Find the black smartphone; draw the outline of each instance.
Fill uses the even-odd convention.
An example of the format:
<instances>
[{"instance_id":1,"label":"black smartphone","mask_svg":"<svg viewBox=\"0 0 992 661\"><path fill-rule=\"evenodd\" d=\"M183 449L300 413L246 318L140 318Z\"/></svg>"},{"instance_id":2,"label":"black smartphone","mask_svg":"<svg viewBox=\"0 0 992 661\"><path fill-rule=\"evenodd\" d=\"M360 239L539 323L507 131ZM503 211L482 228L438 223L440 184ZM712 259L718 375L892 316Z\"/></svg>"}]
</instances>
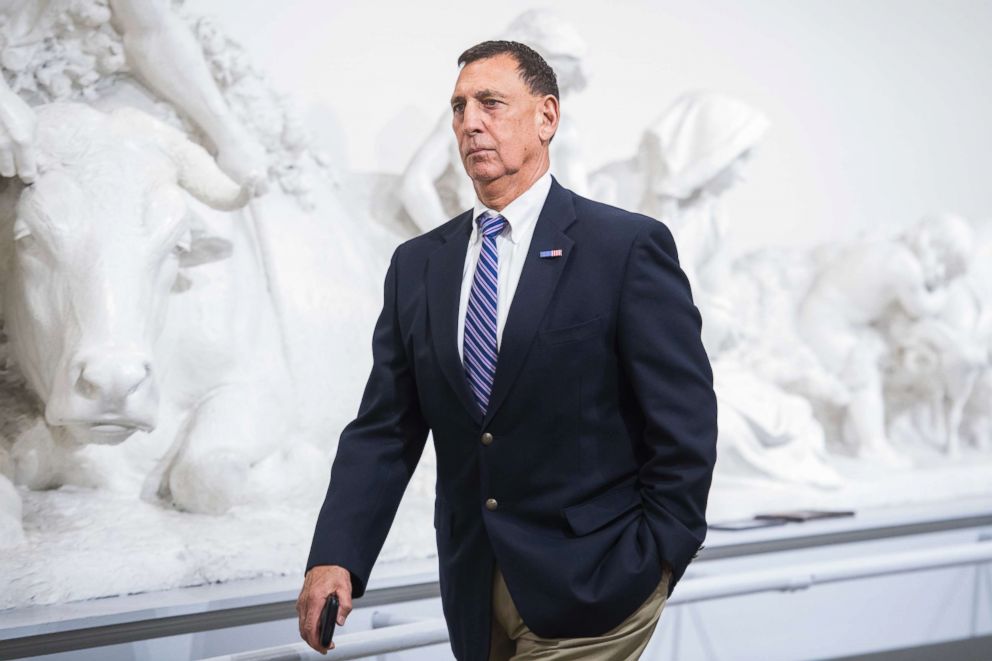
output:
<instances>
[{"instance_id":1,"label":"black smartphone","mask_svg":"<svg viewBox=\"0 0 992 661\"><path fill-rule=\"evenodd\" d=\"M336 594L333 593L328 596L322 611L320 621L320 641L322 646L326 648L330 645L335 627L339 603Z\"/></svg>"}]
</instances>

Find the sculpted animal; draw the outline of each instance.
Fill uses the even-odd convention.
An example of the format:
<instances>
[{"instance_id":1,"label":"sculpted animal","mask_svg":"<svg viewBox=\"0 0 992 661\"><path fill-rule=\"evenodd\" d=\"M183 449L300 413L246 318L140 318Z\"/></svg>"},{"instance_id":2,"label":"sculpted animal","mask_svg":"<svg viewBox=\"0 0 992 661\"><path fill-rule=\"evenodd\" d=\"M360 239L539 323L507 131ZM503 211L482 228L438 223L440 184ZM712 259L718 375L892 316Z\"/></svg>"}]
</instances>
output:
<instances>
[{"instance_id":1,"label":"sculpted animal","mask_svg":"<svg viewBox=\"0 0 992 661\"><path fill-rule=\"evenodd\" d=\"M19 422L0 431L0 504L8 522L19 517L19 504L9 482L45 489L72 482L95 486L117 476L83 475L72 457L88 444L129 444L127 468L143 479L142 495L188 511L218 513L263 495L275 463L284 457L293 426L293 386L286 367L279 330L249 224L240 213L218 213L242 208L253 193L225 176L207 152L176 129L128 107L105 113L82 104L56 103L37 107L39 173L31 186L13 178L4 180L0 196L0 311L5 377L0 397L21 403ZM30 403L35 402L37 420L30 419Z\"/></svg>"}]
</instances>

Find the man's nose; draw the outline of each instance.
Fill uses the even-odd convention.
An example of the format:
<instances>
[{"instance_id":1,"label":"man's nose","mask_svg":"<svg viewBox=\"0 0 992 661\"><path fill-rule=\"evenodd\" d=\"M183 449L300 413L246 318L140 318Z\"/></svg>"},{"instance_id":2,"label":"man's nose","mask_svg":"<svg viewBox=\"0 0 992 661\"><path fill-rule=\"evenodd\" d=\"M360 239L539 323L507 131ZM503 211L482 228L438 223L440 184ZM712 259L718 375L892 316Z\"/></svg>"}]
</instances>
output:
<instances>
[{"instance_id":1,"label":"man's nose","mask_svg":"<svg viewBox=\"0 0 992 661\"><path fill-rule=\"evenodd\" d=\"M483 121L483 111L474 104L468 103L464 109L463 113L462 130L467 134L482 132L484 126Z\"/></svg>"}]
</instances>

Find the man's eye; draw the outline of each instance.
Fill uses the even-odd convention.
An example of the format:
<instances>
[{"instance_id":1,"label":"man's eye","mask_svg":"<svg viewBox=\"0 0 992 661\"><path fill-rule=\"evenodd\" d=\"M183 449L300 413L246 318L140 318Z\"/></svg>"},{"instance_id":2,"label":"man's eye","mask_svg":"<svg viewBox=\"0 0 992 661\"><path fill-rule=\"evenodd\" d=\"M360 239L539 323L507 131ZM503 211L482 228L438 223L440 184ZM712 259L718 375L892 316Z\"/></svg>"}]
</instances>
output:
<instances>
[{"instance_id":1,"label":"man's eye","mask_svg":"<svg viewBox=\"0 0 992 661\"><path fill-rule=\"evenodd\" d=\"M455 104L451 106L454 113L458 113L462 111L464 108L464 104Z\"/></svg>"},{"instance_id":2,"label":"man's eye","mask_svg":"<svg viewBox=\"0 0 992 661\"><path fill-rule=\"evenodd\" d=\"M485 99L482 104L489 108L493 108L497 106L499 103L499 101L495 99Z\"/></svg>"}]
</instances>

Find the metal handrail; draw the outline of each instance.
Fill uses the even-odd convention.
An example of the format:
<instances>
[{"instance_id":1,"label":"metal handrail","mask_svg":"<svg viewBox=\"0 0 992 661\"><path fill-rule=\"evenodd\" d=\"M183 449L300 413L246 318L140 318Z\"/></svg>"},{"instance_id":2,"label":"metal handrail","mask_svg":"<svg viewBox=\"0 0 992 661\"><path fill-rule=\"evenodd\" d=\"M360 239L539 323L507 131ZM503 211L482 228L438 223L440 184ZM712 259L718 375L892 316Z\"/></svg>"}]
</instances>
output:
<instances>
[{"instance_id":1,"label":"metal handrail","mask_svg":"<svg viewBox=\"0 0 992 661\"><path fill-rule=\"evenodd\" d=\"M24 634L31 626L11 629L0 624L0 660L103 647L170 636L176 636L294 618L299 585L293 580L291 585L272 597L276 600L241 606L223 606L211 599L206 610L189 610L171 615L161 615L158 609L130 608L131 596L113 600L122 603L124 618L108 619L104 613L104 600L74 603L70 617L56 616L57 626L44 625L44 634ZM971 529L992 531L992 512L982 506L967 513L902 523L861 520L861 525L850 528L839 528L826 522L808 522L792 531L800 534L752 539L747 534L741 542L736 534L713 535L710 544L701 550L689 573L683 578L682 585L714 561L864 542L888 540ZM436 565L418 580L389 585L378 580L374 571L372 584L361 600L360 607L367 611L381 605L436 598L440 595ZM189 588L191 592L202 592L211 588L202 585ZM147 604L148 593L134 597ZM91 609L99 615L94 619L85 614ZM254 579L245 579L234 583L254 583Z\"/></svg>"},{"instance_id":2,"label":"metal handrail","mask_svg":"<svg viewBox=\"0 0 992 661\"><path fill-rule=\"evenodd\" d=\"M754 570L730 575L710 576L693 575L680 582L680 589L668 600L668 606L771 591L793 591L807 589L815 585L916 571L992 562L992 540L980 539L979 541L938 548L887 553L872 557L825 561L793 565L786 569ZM335 640L335 649L322 656L303 643L215 657L204 661L285 661L304 659L345 660L438 644L448 640L448 632L444 620L439 618L415 619L376 612L373 616L373 626L372 630L343 635Z\"/></svg>"},{"instance_id":3,"label":"metal handrail","mask_svg":"<svg viewBox=\"0 0 992 661\"><path fill-rule=\"evenodd\" d=\"M208 661L280 661L325 660L339 661L349 659L356 659L385 653L401 651L448 642L449 636L445 621L441 618L427 618L417 621L343 635L334 639L335 648L323 656L304 643L285 645L229 655L211 657Z\"/></svg>"},{"instance_id":4,"label":"metal handrail","mask_svg":"<svg viewBox=\"0 0 992 661\"><path fill-rule=\"evenodd\" d=\"M768 591L795 591L809 588L816 585L855 579L934 569L992 561L992 543L986 538L973 542L937 548L886 553L871 557L861 557L794 565L785 570L753 570L733 575L707 576L696 575L680 584L679 594L673 594L668 605L673 605Z\"/></svg>"}]
</instances>

